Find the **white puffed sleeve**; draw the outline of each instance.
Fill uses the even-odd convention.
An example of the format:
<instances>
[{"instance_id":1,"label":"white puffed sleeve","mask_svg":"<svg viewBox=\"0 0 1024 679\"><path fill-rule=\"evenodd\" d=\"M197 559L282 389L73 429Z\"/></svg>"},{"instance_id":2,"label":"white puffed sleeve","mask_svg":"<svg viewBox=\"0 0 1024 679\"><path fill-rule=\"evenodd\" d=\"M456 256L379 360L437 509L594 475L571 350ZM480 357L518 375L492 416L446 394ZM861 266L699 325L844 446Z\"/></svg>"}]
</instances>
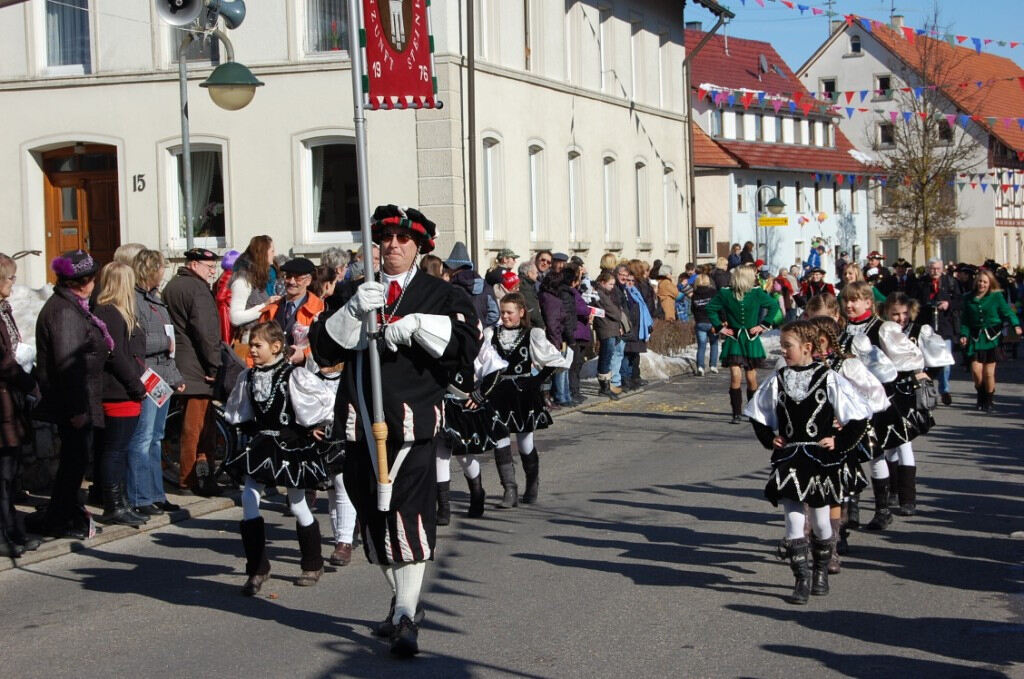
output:
<instances>
[{"instance_id":1,"label":"white puffed sleeve","mask_svg":"<svg viewBox=\"0 0 1024 679\"><path fill-rule=\"evenodd\" d=\"M530 330L530 352L532 361L537 368L551 367L555 368L568 369L572 362L572 351L567 349L566 356L562 356L561 352L547 340L544 329L535 328Z\"/></svg>"},{"instance_id":2,"label":"white puffed sleeve","mask_svg":"<svg viewBox=\"0 0 1024 679\"><path fill-rule=\"evenodd\" d=\"M896 380L898 372L894 364L884 352L878 347L874 346L865 335L855 336L852 343L853 352L856 356L879 382L885 385Z\"/></svg>"},{"instance_id":3,"label":"white puffed sleeve","mask_svg":"<svg viewBox=\"0 0 1024 679\"><path fill-rule=\"evenodd\" d=\"M898 371L903 372L918 372L924 369L924 358L920 349L902 330L899 325L891 321L885 321L879 331L879 342L883 350L892 361Z\"/></svg>"},{"instance_id":4,"label":"white puffed sleeve","mask_svg":"<svg viewBox=\"0 0 1024 679\"><path fill-rule=\"evenodd\" d=\"M875 414L887 409L890 404L883 385L865 366L862 361L855 357L845 359L839 372L857 391L867 402Z\"/></svg>"},{"instance_id":5,"label":"white puffed sleeve","mask_svg":"<svg viewBox=\"0 0 1024 679\"><path fill-rule=\"evenodd\" d=\"M776 371L769 379L763 382L746 405L743 414L754 421L766 426L774 431L778 431L778 423L776 413L776 407L778 400L778 372Z\"/></svg>"},{"instance_id":6,"label":"white puffed sleeve","mask_svg":"<svg viewBox=\"0 0 1024 679\"><path fill-rule=\"evenodd\" d=\"M826 378L826 386L828 398L833 407L835 418L843 425L851 421L870 419L874 413L870 404L860 394L857 390L845 377L834 371L830 371Z\"/></svg>"},{"instance_id":7,"label":"white puffed sleeve","mask_svg":"<svg viewBox=\"0 0 1024 679\"><path fill-rule=\"evenodd\" d=\"M918 344L924 358L925 368L936 368L954 365L955 361L951 351L947 346L945 339L935 333L931 326L923 325L919 333Z\"/></svg>"},{"instance_id":8,"label":"white puffed sleeve","mask_svg":"<svg viewBox=\"0 0 1024 679\"><path fill-rule=\"evenodd\" d=\"M494 347L491 338L493 335L493 330L490 328L484 330L484 336L480 351L474 361L474 373L477 384L485 376L497 371L504 371L508 366L508 362L500 356Z\"/></svg>"},{"instance_id":9,"label":"white puffed sleeve","mask_svg":"<svg viewBox=\"0 0 1024 679\"><path fill-rule=\"evenodd\" d=\"M250 369L246 369L236 383L231 392L224 409L225 420L230 424L237 425L254 419L254 413L252 404L249 394Z\"/></svg>"},{"instance_id":10,"label":"white puffed sleeve","mask_svg":"<svg viewBox=\"0 0 1024 679\"><path fill-rule=\"evenodd\" d=\"M306 427L312 426L333 419L335 397L328 386L319 378L304 368L299 367L293 370L289 379L289 394L298 425Z\"/></svg>"}]
</instances>

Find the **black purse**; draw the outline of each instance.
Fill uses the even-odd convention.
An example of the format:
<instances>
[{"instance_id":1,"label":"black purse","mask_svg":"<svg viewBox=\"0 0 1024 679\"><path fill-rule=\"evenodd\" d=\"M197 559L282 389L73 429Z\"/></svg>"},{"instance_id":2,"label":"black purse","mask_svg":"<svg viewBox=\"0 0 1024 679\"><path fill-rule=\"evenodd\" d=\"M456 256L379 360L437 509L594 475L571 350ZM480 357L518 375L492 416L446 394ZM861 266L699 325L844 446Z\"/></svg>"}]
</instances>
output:
<instances>
[{"instance_id":1,"label":"black purse","mask_svg":"<svg viewBox=\"0 0 1024 679\"><path fill-rule=\"evenodd\" d=\"M213 387L213 399L225 404L234 386L238 381L242 373L247 367L246 363L240 359L231 346L221 341L220 353L221 363L216 376Z\"/></svg>"},{"instance_id":2,"label":"black purse","mask_svg":"<svg viewBox=\"0 0 1024 679\"><path fill-rule=\"evenodd\" d=\"M914 385L915 399L915 408L919 411L930 411L937 407L939 400L939 393L934 381L930 379L924 379L920 380L916 380Z\"/></svg>"}]
</instances>

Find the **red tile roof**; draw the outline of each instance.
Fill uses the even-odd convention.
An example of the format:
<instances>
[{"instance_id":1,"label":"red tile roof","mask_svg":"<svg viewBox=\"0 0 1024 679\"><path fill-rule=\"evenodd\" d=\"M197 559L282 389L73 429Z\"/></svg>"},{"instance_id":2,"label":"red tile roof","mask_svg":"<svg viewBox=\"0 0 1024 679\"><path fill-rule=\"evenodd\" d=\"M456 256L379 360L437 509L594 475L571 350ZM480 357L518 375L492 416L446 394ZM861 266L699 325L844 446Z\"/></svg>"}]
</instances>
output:
<instances>
[{"instance_id":1,"label":"red tile roof","mask_svg":"<svg viewBox=\"0 0 1024 679\"><path fill-rule=\"evenodd\" d=\"M810 98L810 93L768 42L722 36L716 33L692 59L689 74L695 91L701 84L708 83L731 89L744 89L791 96L798 92ZM827 148L785 144L712 139L702 132L693 134L695 167L738 167L831 173L862 174L870 172L874 169L859 162L849 153L854 147L836 125L835 130L836 146ZM685 34L686 46L691 49L704 37L704 32L686 30ZM767 74L760 67L760 56L766 58Z\"/></svg>"},{"instance_id":2,"label":"red tile roof","mask_svg":"<svg viewBox=\"0 0 1024 679\"><path fill-rule=\"evenodd\" d=\"M1024 70L1010 59L984 52L979 54L973 49L951 45L947 42L923 36L916 36L914 43L884 24L872 22L872 35L886 48L919 74L927 68L922 65L924 59L940 64L943 72L941 90L963 113L975 116L975 121L1015 151L1024 151L1024 132L1017 123L1017 118L1024 118L1024 88L1018 78L1024 77ZM984 119L991 117L998 118L994 126ZM1010 127L1004 125L1003 118L1012 118ZM981 88L975 86L976 81L984 83Z\"/></svg>"}]
</instances>

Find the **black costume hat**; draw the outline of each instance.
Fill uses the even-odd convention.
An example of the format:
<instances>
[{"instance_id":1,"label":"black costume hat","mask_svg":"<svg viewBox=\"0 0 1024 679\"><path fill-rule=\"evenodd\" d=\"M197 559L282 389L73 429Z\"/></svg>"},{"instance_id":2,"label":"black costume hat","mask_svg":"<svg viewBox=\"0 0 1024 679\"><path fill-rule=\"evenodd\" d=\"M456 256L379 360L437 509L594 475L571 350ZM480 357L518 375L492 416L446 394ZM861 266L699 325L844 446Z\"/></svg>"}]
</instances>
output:
<instances>
[{"instance_id":1,"label":"black costume hat","mask_svg":"<svg viewBox=\"0 0 1024 679\"><path fill-rule=\"evenodd\" d=\"M58 276L60 280L68 281L81 279L95 275L99 268L96 262L88 252L83 250L76 250L67 252L52 260L51 268Z\"/></svg>"},{"instance_id":2,"label":"black costume hat","mask_svg":"<svg viewBox=\"0 0 1024 679\"><path fill-rule=\"evenodd\" d=\"M220 261L221 257L211 250L204 248L193 248L185 252L185 257L186 261Z\"/></svg>"},{"instance_id":3,"label":"black costume hat","mask_svg":"<svg viewBox=\"0 0 1024 679\"><path fill-rule=\"evenodd\" d=\"M897 259L893 264L894 268L911 268L912 266L908 261L901 257L901 258Z\"/></svg>"},{"instance_id":4,"label":"black costume hat","mask_svg":"<svg viewBox=\"0 0 1024 679\"><path fill-rule=\"evenodd\" d=\"M284 273L292 273L300 275L310 274L311 276L315 271L315 264L310 260L303 257L296 257L288 261L279 268Z\"/></svg>"},{"instance_id":5,"label":"black costume hat","mask_svg":"<svg viewBox=\"0 0 1024 679\"><path fill-rule=\"evenodd\" d=\"M471 259L466 246L463 242L459 241L454 245L448 258L444 261L444 265L448 268L454 270L458 270L466 268L471 269L475 266Z\"/></svg>"},{"instance_id":6,"label":"black costume hat","mask_svg":"<svg viewBox=\"0 0 1024 679\"><path fill-rule=\"evenodd\" d=\"M415 208L401 208L392 204L378 206L371 217L371 235L374 243L380 244L384 228L388 226L399 227L409 230L417 240L420 254L426 254L434 250L435 245L436 225Z\"/></svg>"}]
</instances>

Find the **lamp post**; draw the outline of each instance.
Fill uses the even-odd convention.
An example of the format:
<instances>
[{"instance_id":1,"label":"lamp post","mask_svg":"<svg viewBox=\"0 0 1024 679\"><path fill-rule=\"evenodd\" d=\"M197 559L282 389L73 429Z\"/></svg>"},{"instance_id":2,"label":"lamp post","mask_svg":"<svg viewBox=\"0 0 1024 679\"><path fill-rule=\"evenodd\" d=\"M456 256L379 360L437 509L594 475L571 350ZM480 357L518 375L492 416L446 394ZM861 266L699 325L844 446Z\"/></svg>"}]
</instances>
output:
<instances>
[{"instance_id":1,"label":"lamp post","mask_svg":"<svg viewBox=\"0 0 1024 679\"><path fill-rule=\"evenodd\" d=\"M772 196L765 204L765 208L768 214L775 216L779 215L784 211L786 204L778 197L778 193L774 187L767 185L763 185L758 187L755 193L755 204L760 200L762 191L770 191ZM760 246L760 228L755 220L755 250L759 252ZM765 250L764 257L766 263L768 260L767 243L765 243Z\"/></svg>"},{"instance_id":2,"label":"lamp post","mask_svg":"<svg viewBox=\"0 0 1024 679\"><path fill-rule=\"evenodd\" d=\"M200 86L206 88L214 104L226 110L238 110L249 104L254 96L256 88L264 84L253 76L247 67L234 61L233 46L223 31L218 28L209 32L225 46L226 61L218 66ZM186 249L192 249L194 245L192 178L187 81L187 62L186 51L195 38L192 32L187 31L178 49L179 84L182 143L182 190L184 202ZM233 29L241 22L241 18L228 23Z\"/></svg>"}]
</instances>

